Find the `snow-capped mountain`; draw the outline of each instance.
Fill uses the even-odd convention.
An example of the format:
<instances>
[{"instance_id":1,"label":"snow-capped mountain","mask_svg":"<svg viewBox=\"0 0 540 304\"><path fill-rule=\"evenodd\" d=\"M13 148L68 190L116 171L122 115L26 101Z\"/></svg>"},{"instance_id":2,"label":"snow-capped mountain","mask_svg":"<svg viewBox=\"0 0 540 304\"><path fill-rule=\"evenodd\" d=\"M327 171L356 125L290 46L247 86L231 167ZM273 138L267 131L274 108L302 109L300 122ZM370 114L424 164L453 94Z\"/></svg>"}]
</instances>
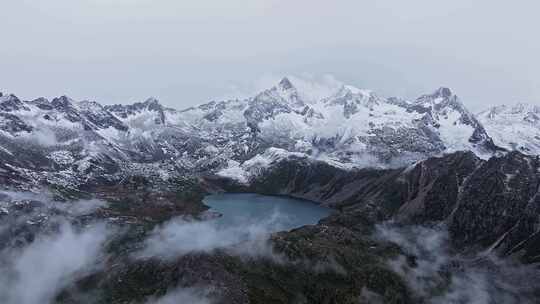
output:
<instances>
[{"instance_id":1,"label":"snow-capped mountain","mask_svg":"<svg viewBox=\"0 0 540 304\"><path fill-rule=\"evenodd\" d=\"M270 146L347 163L365 163L367 159L371 166L377 163L399 165L431 156L461 150L472 150L481 155L491 155L496 149L483 127L448 88L440 88L432 94L424 95L414 101L408 101L395 98L383 98L370 91L358 89L352 86L342 85L318 100L302 100L302 94L289 79L285 78L276 86L250 99L208 104L181 112L181 117L202 129L228 129L232 126L241 126L238 131L252 133L248 137L256 136L260 140Z\"/></svg>"},{"instance_id":2,"label":"snow-capped mountain","mask_svg":"<svg viewBox=\"0 0 540 304\"><path fill-rule=\"evenodd\" d=\"M485 127L489 134L493 139L495 144L510 150L517 150L526 154L536 155L540 154L540 107L524 103L520 103L513 106L507 106L505 105L493 107L478 114L478 118Z\"/></svg>"},{"instance_id":3,"label":"snow-capped mountain","mask_svg":"<svg viewBox=\"0 0 540 304\"><path fill-rule=\"evenodd\" d=\"M67 184L79 184L95 178L114 178L126 171L138 171L165 177L184 172L204 172L220 170L235 172L252 164L265 155L282 156L291 153L346 167L363 166L379 167L404 166L429 157L462 150L469 150L485 159L503 148L510 150L517 149L533 153L539 149L538 108L521 106L521 109L500 107L481 113L479 121L449 88L442 88L413 100L381 97L373 92L342 84L329 86L309 86L294 78L283 78L278 84L250 98L213 102L182 110L177 110L163 106L154 98L128 105L104 105L91 101L78 102L64 96L50 100L40 98L30 101L22 101L14 95L0 95L0 155L5 174L13 172L28 179ZM515 131L517 135L510 134L508 129Z\"/></svg>"}]
</instances>

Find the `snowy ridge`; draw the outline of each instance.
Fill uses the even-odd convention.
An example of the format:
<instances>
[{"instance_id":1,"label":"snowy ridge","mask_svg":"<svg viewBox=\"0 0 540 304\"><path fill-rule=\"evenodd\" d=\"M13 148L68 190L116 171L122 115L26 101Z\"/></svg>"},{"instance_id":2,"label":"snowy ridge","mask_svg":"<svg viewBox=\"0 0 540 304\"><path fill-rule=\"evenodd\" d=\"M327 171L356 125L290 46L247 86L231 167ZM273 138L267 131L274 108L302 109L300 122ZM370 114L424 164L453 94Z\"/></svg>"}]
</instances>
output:
<instances>
[{"instance_id":1,"label":"snowy ridge","mask_svg":"<svg viewBox=\"0 0 540 304\"><path fill-rule=\"evenodd\" d=\"M247 125L253 134L264 143L291 151L301 152L313 156L324 155L344 163L356 164L365 162L366 156L372 157L377 162L389 165L399 165L431 156L462 150L471 150L480 155L488 157L495 151L494 145L482 126L449 89L443 87L432 94L422 96L417 101L407 101L394 98L383 98L368 90L363 90L347 85L336 86L323 91L327 94L318 100L302 100L303 94L290 79L284 78L278 85L250 99L208 104L183 111L184 120L189 121L203 129L208 127L221 130L237 125L239 133L246 130L240 130Z\"/></svg>"},{"instance_id":2,"label":"snowy ridge","mask_svg":"<svg viewBox=\"0 0 540 304\"><path fill-rule=\"evenodd\" d=\"M308 158L308 155L296 152L291 152L277 148L270 148L263 153L259 154L248 160L242 163L232 160L228 161L227 167L215 173L219 176L230 178L246 184L253 178L260 174L261 171L269 167L274 163L280 160L290 158L288 157Z\"/></svg>"},{"instance_id":3,"label":"snowy ridge","mask_svg":"<svg viewBox=\"0 0 540 304\"><path fill-rule=\"evenodd\" d=\"M334 160L326 158L319 158L313 157L304 153L296 152L292 152L278 148L270 148L265 151L242 163L232 160L228 162L226 167L216 172L216 175L232 179L244 184L248 184L250 180L254 179L262 173L268 168L282 160L291 159L314 161L321 161L338 168L347 169L353 169L355 166L351 164L344 164Z\"/></svg>"},{"instance_id":4,"label":"snowy ridge","mask_svg":"<svg viewBox=\"0 0 540 304\"><path fill-rule=\"evenodd\" d=\"M216 101L179 111L165 107L154 98L128 105L104 105L91 101L75 101L65 96L49 100L42 98L30 101L23 101L13 95L0 95L0 156L8 171L16 171L26 176L31 172L41 180L69 180L66 184L84 182L95 177L113 178L144 168L141 172L160 170L158 176L212 171L246 180L262 167L270 165L277 159L293 156L322 161L345 168L362 167L392 167L405 166L430 157L467 149L486 159L503 148L537 155L540 151L539 108L521 104L514 107L496 107L474 116L450 89L442 88L413 100L382 97L373 92L334 81L320 84L288 76L274 86L250 98L240 100Z\"/></svg>"},{"instance_id":5,"label":"snowy ridge","mask_svg":"<svg viewBox=\"0 0 540 304\"><path fill-rule=\"evenodd\" d=\"M540 155L540 107L523 103L519 103L512 106L505 105L493 107L478 114L479 119L485 127L487 131L497 145L509 150L517 150L525 154L536 155Z\"/></svg>"}]
</instances>

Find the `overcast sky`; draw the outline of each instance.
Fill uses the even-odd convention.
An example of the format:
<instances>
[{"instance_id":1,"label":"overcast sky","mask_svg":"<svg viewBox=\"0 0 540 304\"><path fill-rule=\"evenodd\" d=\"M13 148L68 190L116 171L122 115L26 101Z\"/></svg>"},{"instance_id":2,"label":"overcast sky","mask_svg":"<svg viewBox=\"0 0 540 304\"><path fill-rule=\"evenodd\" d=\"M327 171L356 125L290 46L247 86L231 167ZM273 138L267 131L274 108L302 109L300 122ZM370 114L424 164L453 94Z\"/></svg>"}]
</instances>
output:
<instances>
[{"instance_id":1,"label":"overcast sky","mask_svg":"<svg viewBox=\"0 0 540 304\"><path fill-rule=\"evenodd\" d=\"M539 1L459 0L448 1L426 0L331 0L76 0L3 0L0 9L0 91L12 93L28 99L40 96L51 97L66 94L76 99L90 99L105 103L127 103L155 96L167 105L181 108L219 98L249 95L283 75L303 75L320 76L330 74L344 82L363 88L369 88L384 96L400 96L412 98L441 86L451 87L472 110L476 111L488 105L523 101L540 104L540 37Z\"/></svg>"}]
</instances>

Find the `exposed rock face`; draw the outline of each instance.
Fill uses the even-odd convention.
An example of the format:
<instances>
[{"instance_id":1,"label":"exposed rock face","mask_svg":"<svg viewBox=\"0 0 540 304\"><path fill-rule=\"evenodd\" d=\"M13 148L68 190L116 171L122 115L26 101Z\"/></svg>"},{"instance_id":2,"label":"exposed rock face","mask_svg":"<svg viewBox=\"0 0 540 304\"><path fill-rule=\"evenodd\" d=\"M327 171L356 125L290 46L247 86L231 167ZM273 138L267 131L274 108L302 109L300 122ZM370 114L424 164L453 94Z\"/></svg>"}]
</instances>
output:
<instances>
[{"instance_id":1,"label":"exposed rock face","mask_svg":"<svg viewBox=\"0 0 540 304\"><path fill-rule=\"evenodd\" d=\"M335 167L324 162L294 156L276 161L260 171L248 185L225 186L259 193L284 194L320 202L346 212L367 212L379 220L393 219L401 223L418 224L431 224L444 223L448 226L453 243L458 248L470 250L498 249L502 254L510 254L524 249L526 260L540 253L533 243L538 232L538 202L540 165L538 158L514 152L485 161L468 152L459 152L439 158L432 158L405 169L380 170L370 169L350 170Z\"/></svg>"},{"instance_id":2,"label":"exposed rock face","mask_svg":"<svg viewBox=\"0 0 540 304\"><path fill-rule=\"evenodd\" d=\"M372 112L374 107L380 105L384 100L380 98L370 91L366 91L358 90L352 87L348 87L344 86L333 96L329 98L324 102L331 106L338 106L343 107L343 116L348 119L353 115L366 108Z\"/></svg>"},{"instance_id":3,"label":"exposed rock face","mask_svg":"<svg viewBox=\"0 0 540 304\"><path fill-rule=\"evenodd\" d=\"M486 162L473 173L468 179L462 190L462 199L458 202L459 207L453 217L450 227L457 244L463 246L469 246L476 245L485 247L491 245L509 253L513 250L516 245L521 244L538 233L538 216L539 166L538 158L529 157L514 152L500 158L493 158ZM527 252L527 256L535 256L540 252Z\"/></svg>"},{"instance_id":4,"label":"exposed rock face","mask_svg":"<svg viewBox=\"0 0 540 304\"><path fill-rule=\"evenodd\" d=\"M368 238L364 238L345 228L330 226L313 226L275 235L272 240L276 251L283 253L282 262L277 262L269 258L247 258L228 254L226 250L210 254L190 254L171 261L164 261L157 259L149 259L130 262L117 267L111 272L97 275L98 287L106 294L104 301L111 303L130 301L142 301L150 295L164 295L168 286L186 287L193 286L213 286L211 295L215 303L290 303L292 299L305 303L356 303L364 287L381 294L386 303L413 303L413 299L402 280L395 274L388 270L384 264L384 259L399 254L399 249L391 244L381 244Z\"/></svg>"},{"instance_id":5,"label":"exposed rock face","mask_svg":"<svg viewBox=\"0 0 540 304\"><path fill-rule=\"evenodd\" d=\"M197 218L205 209L200 197L212 186L190 180L180 180L170 185L159 185L142 177L134 177L119 184L105 185L87 185L78 193L70 193L75 197L96 197L110 202L83 213L71 213L69 207L75 203L68 200L62 203L67 207L60 208L60 202L51 197L51 201L43 202L36 195L36 200L19 200L7 197L0 198L0 207L7 201L14 203L8 208L0 208L0 219L11 224L11 229L0 233L3 246L26 246L42 233L53 233L61 223L60 214L81 229L106 221L110 229L118 232L107 244L102 268L81 277L75 282L62 289L55 298L54 303L71 303L86 302L90 299L97 303L145 303L151 298L158 298L176 289L187 288L208 288L208 296L216 303L290 303L291 299L296 299L302 303L356 303L364 290L368 289L381 297L385 303L415 303L415 299L402 278L387 267L386 261L402 254L400 248L394 244L373 238L370 233L373 223L366 222L362 225L359 214L351 225L343 221L341 216L327 219L321 225L301 227L290 232L284 232L273 235L267 246L273 251L260 256L244 256L237 254L234 247L206 253L195 252L168 259L158 257L142 258L131 255L143 246L143 242L158 224L172 216L190 214ZM59 199L65 199L68 193L61 191L55 192Z\"/></svg>"},{"instance_id":6,"label":"exposed rock face","mask_svg":"<svg viewBox=\"0 0 540 304\"><path fill-rule=\"evenodd\" d=\"M208 178L209 184L186 180L160 185L143 177L127 179L118 185L93 184L83 187L81 193L91 193L110 202L108 207L98 209L94 216L74 217L75 222L86 223L99 219L110 219L111 223L120 224L127 233L112 241L106 268L80 280L76 285L63 290L56 300L61 303L81 302L81 291L100 290L102 303L144 302L150 297L158 297L177 288L212 286L209 296L217 303L289 303L291 298L307 303L356 303L368 289L385 303L416 303L424 299L413 292L403 278L388 267L388 262L404 254L400 247L372 236L376 224L389 219L405 224L448 225L451 239L456 249L468 251L495 249L504 256L520 251L524 262L533 263L538 255L537 224L538 159L514 152L485 162L468 151L427 160L405 169L345 169L299 155L277 160L252 178L249 185L238 184L222 178ZM191 253L171 260L156 258L132 259L128 254L137 248L157 223L177 214L198 214L206 208L199 202L204 191L217 191L221 188L236 191L251 191L270 194L282 194L311 199L334 207L341 211L314 225L272 235L270 243L276 257L240 257L226 248L212 253ZM55 222L43 217L43 204L29 201L14 209L1 210L0 216L28 216L32 221L18 228L18 233L8 235L5 244L22 239L30 241L36 233L45 229L54 229ZM416 266L415 257L408 257L406 263L412 270Z\"/></svg>"},{"instance_id":7,"label":"exposed rock face","mask_svg":"<svg viewBox=\"0 0 540 304\"><path fill-rule=\"evenodd\" d=\"M27 124L18 117L14 115L7 113L0 113L0 129L6 132L16 134L16 133L25 132L30 133L33 129L33 127Z\"/></svg>"},{"instance_id":8,"label":"exposed rock face","mask_svg":"<svg viewBox=\"0 0 540 304\"><path fill-rule=\"evenodd\" d=\"M89 124L91 128L95 130L104 129L111 127L117 130L122 131L127 131L128 127L124 123L118 119L110 112L106 110L103 106L96 102L88 101L84 101L79 104L81 114L88 119Z\"/></svg>"},{"instance_id":9,"label":"exposed rock face","mask_svg":"<svg viewBox=\"0 0 540 304\"><path fill-rule=\"evenodd\" d=\"M30 245L40 234L55 234L62 218L80 229L104 222L119 233L107 241L104 257L99 261L104 267L78 278L74 284L62 288L55 301L62 303L85 302L80 296L88 291L101 291L98 303L143 303L177 288L211 286L210 296L217 303L356 303L375 297L385 303L428 303L431 295L419 294L404 278L403 269L420 271L416 256L398 245L376 235L379 223L389 221L402 226L445 227L453 252L464 254L495 253L504 258L517 257L526 264L539 263L540 249L540 164L535 146L540 113L532 107L496 108L477 117L470 113L450 89L442 88L412 101L396 98L383 98L369 91L343 85L313 97L305 92L294 79L284 78L275 86L248 99L213 102L181 111L165 107L153 98L141 103L105 106L89 101L77 102L67 97L23 101L12 95L0 95L0 184L3 189L31 190L48 189L52 197L48 200L0 197L0 221L8 224L9 230L0 225L0 249ZM234 248L186 254L171 259L132 257L156 227L177 215L199 220L205 218L207 209L201 200L205 194L218 191L239 191L304 198L334 208L338 211L314 225L274 234L269 240L270 256L246 257L234 253ZM434 293L448 291L453 268L463 269L472 264L450 260L436 270L443 274L429 292ZM59 207L78 200L94 198L107 201L108 205L80 214ZM528 132L507 133L502 124L517 126ZM398 269L389 262L404 258Z\"/></svg>"}]
</instances>

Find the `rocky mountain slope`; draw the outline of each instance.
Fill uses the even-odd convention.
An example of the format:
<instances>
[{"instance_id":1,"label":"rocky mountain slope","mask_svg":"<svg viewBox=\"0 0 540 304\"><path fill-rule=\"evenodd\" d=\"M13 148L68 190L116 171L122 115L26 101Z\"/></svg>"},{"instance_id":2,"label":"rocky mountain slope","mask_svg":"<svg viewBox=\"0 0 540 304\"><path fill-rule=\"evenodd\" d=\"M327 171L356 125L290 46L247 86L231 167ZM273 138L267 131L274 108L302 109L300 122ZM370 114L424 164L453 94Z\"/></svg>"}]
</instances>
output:
<instances>
[{"instance_id":1,"label":"rocky mountain slope","mask_svg":"<svg viewBox=\"0 0 540 304\"><path fill-rule=\"evenodd\" d=\"M435 225L442 224L448 227L452 241L456 247L471 250L501 250L505 255L520 251L524 260L534 263L540 254L536 237L539 232L539 221L540 167L539 158L514 152L484 160L469 151L450 154L439 158L431 158L406 168L377 170L368 168L360 169L345 169L299 154L273 158L265 167L247 171L252 174L241 180L232 181L227 177L215 177L216 182L229 191L242 191L293 196L318 202L338 209L350 215L359 214L363 217L369 214L373 223L390 220L405 224Z\"/></svg>"},{"instance_id":2,"label":"rocky mountain slope","mask_svg":"<svg viewBox=\"0 0 540 304\"><path fill-rule=\"evenodd\" d=\"M283 78L278 84L250 98L209 103L183 110L167 108L154 99L128 105L106 105L64 97L23 101L13 95L0 95L0 271L31 280L35 275L24 266L39 254L24 254L28 248L44 252L42 240L60 233L74 249L88 243L95 263L83 269L70 273L70 283L64 277L66 269L50 269L41 285L58 277L59 284L46 293L52 303L162 303L154 297L168 296L206 303L290 303L292 298L298 303L492 303L535 303L540 293L535 265L539 262L540 175L538 109L532 106L496 107L474 116L450 89L442 88L413 100L383 97L345 84L314 91L295 79ZM267 242L243 243L210 251L195 251L170 259L136 256L149 238L178 216L197 222L214 216L202 202L204 195L221 191L249 192L302 198L334 208L337 212L314 225L273 234ZM11 280L0 275L0 302L13 301ZM52 248L61 257L66 246ZM84 234L95 229L98 236ZM251 254L237 254L241 249Z\"/></svg>"},{"instance_id":3,"label":"rocky mountain slope","mask_svg":"<svg viewBox=\"0 0 540 304\"><path fill-rule=\"evenodd\" d=\"M165 107L155 99L129 105L101 105L96 102L85 101L77 102L64 96L50 100L40 98L30 101L22 101L14 95L0 95L0 155L5 172L20 175L21 179L35 183L53 183L76 187L94 178L113 179L133 170L166 177L181 172L205 172L235 167L271 148L277 148L306 154L316 158L350 167L401 167L430 157L468 149L482 158L488 158L500 151L517 149L524 153L536 154L535 107L523 108L522 114L507 114L518 110L494 109L481 113L478 120L448 88L442 88L411 101L395 98L383 98L372 92L345 85L336 86L314 96L284 77L276 86L247 99L213 102L183 110L177 110Z\"/></svg>"}]
</instances>

